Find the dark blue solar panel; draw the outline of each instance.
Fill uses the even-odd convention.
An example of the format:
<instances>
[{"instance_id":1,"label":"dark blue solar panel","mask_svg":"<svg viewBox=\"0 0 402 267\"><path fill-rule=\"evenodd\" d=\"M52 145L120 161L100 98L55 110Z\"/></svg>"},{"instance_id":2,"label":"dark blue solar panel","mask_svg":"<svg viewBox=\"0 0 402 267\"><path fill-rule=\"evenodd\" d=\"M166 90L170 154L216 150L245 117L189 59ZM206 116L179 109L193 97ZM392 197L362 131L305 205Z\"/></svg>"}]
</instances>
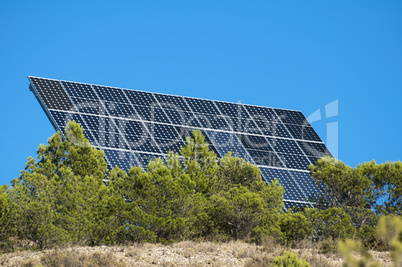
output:
<instances>
[{"instance_id":1,"label":"dark blue solar panel","mask_svg":"<svg viewBox=\"0 0 402 267\"><path fill-rule=\"evenodd\" d=\"M274 109L282 121L284 123L289 124L293 124L310 126L307 120L303 114L303 113L299 111L295 111L280 109Z\"/></svg>"},{"instance_id":2,"label":"dark blue solar panel","mask_svg":"<svg viewBox=\"0 0 402 267\"><path fill-rule=\"evenodd\" d=\"M286 207L310 205L304 201L316 190L308 173L308 165L323 156L331 154L301 112L263 107L175 96L143 92L131 90L30 77L31 83L30 87L41 102L56 128L64 131L66 125L69 120L74 120L82 124L85 134L93 145L103 148L110 168L117 164L127 171L132 165L147 167L150 160L165 155L170 151L179 152L181 147L185 145L185 136L191 136L193 128L199 130L205 135L205 142L221 158L231 150L233 156L237 156L260 166L264 179L268 182L277 177L286 189L285 197Z\"/></svg>"},{"instance_id":3,"label":"dark blue solar panel","mask_svg":"<svg viewBox=\"0 0 402 267\"><path fill-rule=\"evenodd\" d=\"M92 134L97 141L98 139L98 145L102 147L106 147L111 148L128 150L129 148L124 137L120 134L116 133L105 132L101 132L91 131Z\"/></svg>"},{"instance_id":4,"label":"dark blue solar panel","mask_svg":"<svg viewBox=\"0 0 402 267\"><path fill-rule=\"evenodd\" d=\"M194 114L187 112L179 110L175 110L165 109L165 111L167 115L169 120L172 124L179 125L186 127L186 126L191 127L201 127L200 123Z\"/></svg>"},{"instance_id":5,"label":"dark blue solar panel","mask_svg":"<svg viewBox=\"0 0 402 267\"><path fill-rule=\"evenodd\" d=\"M135 154L139 161L142 168L145 169L148 167L150 161L153 161L156 157L163 158L162 156L153 154L143 153L135 153Z\"/></svg>"},{"instance_id":6,"label":"dark blue solar panel","mask_svg":"<svg viewBox=\"0 0 402 267\"><path fill-rule=\"evenodd\" d=\"M112 132L117 133L119 132L118 129L112 119L103 116L99 116L82 114L82 117L85 122L85 123L89 130L94 131Z\"/></svg>"},{"instance_id":7,"label":"dark blue solar panel","mask_svg":"<svg viewBox=\"0 0 402 267\"><path fill-rule=\"evenodd\" d=\"M293 140L276 138L266 137L270 144L274 150L274 151L282 153L296 154L303 155L303 154L302 150L298 147L297 142Z\"/></svg>"},{"instance_id":8,"label":"dark blue solar panel","mask_svg":"<svg viewBox=\"0 0 402 267\"><path fill-rule=\"evenodd\" d=\"M310 176L308 172L294 171L290 170L289 172L293 179L297 181L299 185L305 194L308 200L313 197L316 196L316 197L322 194L321 190L319 190L314 182L313 178Z\"/></svg>"},{"instance_id":9,"label":"dark blue solar panel","mask_svg":"<svg viewBox=\"0 0 402 267\"><path fill-rule=\"evenodd\" d=\"M297 183L295 183L292 177L287 170L260 167L262 176L266 182L271 182L276 178L283 186L285 191L284 195L284 199L287 200L292 200L301 201L305 200L305 196L300 192L300 188L298 187Z\"/></svg>"},{"instance_id":10,"label":"dark blue solar panel","mask_svg":"<svg viewBox=\"0 0 402 267\"><path fill-rule=\"evenodd\" d=\"M277 116L273 110L273 109L265 107L254 106L248 105L244 105L245 108L248 112L252 118L253 120L268 121L275 123L281 122Z\"/></svg>"},{"instance_id":11,"label":"dark blue solar panel","mask_svg":"<svg viewBox=\"0 0 402 267\"><path fill-rule=\"evenodd\" d=\"M125 135L129 135L140 136L147 138L150 136L145 124L140 121L129 120L117 119L113 119L114 122L119 132Z\"/></svg>"},{"instance_id":12,"label":"dark blue solar panel","mask_svg":"<svg viewBox=\"0 0 402 267\"><path fill-rule=\"evenodd\" d=\"M311 163L311 164L316 165L316 164L318 160L319 159L321 158L315 157L310 157L312 156L308 157Z\"/></svg>"},{"instance_id":13,"label":"dark blue solar panel","mask_svg":"<svg viewBox=\"0 0 402 267\"><path fill-rule=\"evenodd\" d=\"M260 165L278 167L285 167L282 162L276 155L274 152L270 151L266 151L249 149L246 151L248 151L250 155L253 159L255 163L255 164Z\"/></svg>"},{"instance_id":14,"label":"dark blue solar panel","mask_svg":"<svg viewBox=\"0 0 402 267\"><path fill-rule=\"evenodd\" d=\"M136 136L127 135L123 136L125 137L129 145L129 149L137 151L151 152L156 153L161 153L161 152L154 140L150 138L145 138L142 136Z\"/></svg>"},{"instance_id":15,"label":"dark blue solar panel","mask_svg":"<svg viewBox=\"0 0 402 267\"><path fill-rule=\"evenodd\" d=\"M228 123L227 123L225 118L219 115L211 115L199 114L195 114L195 115L203 128L214 129L224 130L229 131L231 130Z\"/></svg>"},{"instance_id":16,"label":"dark blue solar panel","mask_svg":"<svg viewBox=\"0 0 402 267\"><path fill-rule=\"evenodd\" d=\"M232 152L232 156L242 158L249 162L254 163L252 159L236 135L231 133L211 131L207 130L205 132L211 142L216 149L219 153L221 157L225 156L229 151Z\"/></svg>"},{"instance_id":17,"label":"dark blue solar panel","mask_svg":"<svg viewBox=\"0 0 402 267\"><path fill-rule=\"evenodd\" d=\"M326 147L324 143L318 143L308 142L298 141L298 143L301 148L305 153L307 156L311 156L315 157L320 158L324 156L332 156L328 149Z\"/></svg>"},{"instance_id":18,"label":"dark blue solar panel","mask_svg":"<svg viewBox=\"0 0 402 267\"><path fill-rule=\"evenodd\" d=\"M241 119L240 121L238 120L234 120L232 121L234 126L234 131L239 132L253 134L262 134L257 125L252 119Z\"/></svg>"},{"instance_id":19,"label":"dark blue solar panel","mask_svg":"<svg viewBox=\"0 0 402 267\"><path fill-rule=\"evenodd\" d=\"M142 117L138 115L137 115L136 111L132 105L130 104L117 103L105 101L103 103L107 111L110 116L126 118L131 119L139 119Z\"/></svg>"},{"instance_id":20,"label":"dark blue solar panel","mask_svg":"<svg viewBox=\"0 0 402 267\"><path fill-rule=\"evenodd\" d=\"M243 105L239 104L231 103L216 101L215 103L220 111L222 115L233 118L248 118L250 117L248 113L244 108Z\"/></svg>"},{"instance_id":21,"label":"dark blue solar panel","mask_svg":"<svg viewBox=\"0 0 402 267\"><path fill-rule=\"evenodd\" d=\"M181 140L181 138L175 127L171 125L160 124L156 123L145 123L151 135L155 137L155 138L159 138L173 140Z\"/></svg>"},{"instance_id":22,"label":"dark blue solar panel","mask_svg":"<svg viewBox=\"0 0 402 267\"><path fill-rule=\"evenodd\" d=\"M81 113L84 113L98 115L107 115L107 112L103 105L101 101L97 100L89 99L85 99L81 98L71 97L71 100L74 102L75 108L73 111L77 111Z\"/></svg>"},{"instance_id":23,"label":"dark blue solar panel","mask_svg":"<svg viewBox=\"0 0 402 267\"><path fill-rule=\"evenodd\" d=\"M74 97L86 99L90 99L97 100L98 98L94 92L91 87L91 85L78 83L61 81L61 83L66 90L70 97Z\"/></svg>"},{"instance_id":24,"label":"dark blue solar panel","mask_svg":"<svg viewBox=\"0 0 402 267\"><path fill-rule=\"evenodd\" d=\"M304 125L299 125L289 124L285 124L286 128L289 130L293 137L293 138L298 139L308 140L322 142L320 138L317 134L312 127Z\"/></svg>"},{"instance_id":25,"label":"dark blue solar panel","mask_svg":"<svg viewBox=\"0 0 402 267\"><path fill-rule=\"evenodd\" d=\"M41 98L48 109L69 110L74 110L73 104L64 90L59 81L53 80L30 77L31 82L34 88L38 91L39 95L36 95Z\"/></svg>"},{"instance_id":26,"label":"dark blue solar panel","mask_svg":"<svg viewBox=\"0 0 402 267\"><path fill-rule=\"evenodd\" d=\"M219 153L214 146L211 141L208 137L206 133L202 130L190 128L181 127L175 126L175 127L177 131L181 137L184 144L186 145L186 138L188 137L192 137L193 133L194 130L201 131L204 137L204 142L208 144L210 151L212 151L218 156L216 157L221 157Z\"/></svg>"},{"instance_id":27,"label":"dark blue solar panel","mask_svg":"<svg viewBox=\"0 0 402 267\"><path fill-rule=\"evenodd\" d=\"M190 107L191 109L194 113L205 114L220 115L220 113L214 104L213 101L200 99L190 98L185 97L184 99Z\"/></svg>"},{"instance_id":28,"label":"dark blue solar panel","mask_svg":"<svg viewBox=\"0 0 402 267\"><path fill-rule=\"evenodd\" d=\"M167 154L170 151L177 153L181 153L180 152L181 147L186 145L186 143L180 139L181 140L173 139L175 140L169 139L155 138L155 141L156 143L159 147L163 154Z\"/></svg>"},{"instance_id":29,"label":"dark blue solar panel","mask_svg":"<svg viewBox=\"0 0 402 267\"><path fill-rule=\"evenodd\" d=\"M108 101L116 103L122 103L129 104L129 100L127 98L124 93L124 90L117 88L98 86L94 85L93 88L101 100Z\"/></svg>"},{"instance_id":30,"label":"dark blue solar panel","mask_svg":"<svg viewBox=\"0 0 402 267\"><path fill-rule=\"evenodd\" d=\"M303 155L288 154L282 153L277 153L278 156L285 165L287 168L294 169L307 170L310 163L308 159Z\"/></svg>"},{"instance_id":31,"label":"dark blue solar panel","mask_svg":"<svg viewBox=\"0 0 402 267\"><path fill-rule=\"evenodd\" d=\"M279 137L292 138L292 137L289 133L284 124L280 123L275 123L268 121L262 121L256 120L255 122L258 126L260 130L263 135Z\"/></svg>"},{"instance_id":32,"label":"dark blue solar panel","mask_svg":"<svg viewBox=\"0 0 402 267\"><path fill-rule=\"evenodd\" d=\"M191 111L188 106L185 102L183 98L184 97L167 95L158 94L154 94L154 95L163 109L179 110L188 112L192 112Z\"/></svg>"},{"instance_id":33,"label":"dark blue solar panel","mask_svg":"<svg viewBox=\"0 0 402 267\"><path fill-rule=\"evenodd\" d=\"M115 168L113 167L118 166L123 170L127 171L133 166L138 166L139 162L135 155L135 153L124 151L115 150L109 149L105 149L104 151L106 159L108 160L108 164L110 168Z\"/></svg>"},{"instance_id":34,"label":"dark blue solar panel","mask_svg":"<svg viewBox=\"0 0 402 267\"><path fill-rule=\"evenodd\" d=\"M171 122L169 120L162 109L155 105L153 105L149 107L143 106L133 106L134 108L142 119L142 120L147 121L158 122L167 123Z\"/></svg>"},{"instance_id":35,"label":"dark blue solar panel","mask_svg":"<svg viewBox=\"0 0 402 267\"><path fill-rule=\"evenodd\" d=\"M128 98L129 99L131 104L149 107L158 106L157 102L152 93L136 91L132 90L126 90L125 93Z\"/></svg>"},{"instance_id":36,"label":"dark blue solar panel","mask_svg":"<svg viewBox=\"0 0 402 267\"><path fill-rule=\"evenodd\" d=\"M255 149L259 150L272 151L272 149L265 137L253 135L239 134L238 135L238 136L245 148L250 149Z\"/></svg>"},{"instance_id":37,"label":"dark blue solar panel","mask_svg":"<svg viewBox=\"0 0 402 267\"><path fill-rule=\"evenodd\" d=\"M51 109L50 113L57 125L60 129L59 130L63 129L62 130L63 135L64 134L64 130L69 120L70 121L72 118L72 114L70 113L58 111L52 111Z\"/></svg>"}]
</instances>

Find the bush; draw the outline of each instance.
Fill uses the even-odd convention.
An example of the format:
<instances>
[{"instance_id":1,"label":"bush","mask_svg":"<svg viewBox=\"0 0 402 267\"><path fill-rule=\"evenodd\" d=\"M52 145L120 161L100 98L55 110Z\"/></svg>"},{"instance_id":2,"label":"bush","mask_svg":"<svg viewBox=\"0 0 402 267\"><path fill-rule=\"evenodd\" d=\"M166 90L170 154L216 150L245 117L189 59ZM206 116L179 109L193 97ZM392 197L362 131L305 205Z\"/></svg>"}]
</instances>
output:
<instances>
[{"instance_id":1,"label":"bush","mask_svg":"<svg viewBox=\"0 0 402 267\"><path fill-rule=\"evenodd\" d=\"M273 267L308 267L312 266L306 261L307 260L301 259L294 253L287 251L285 251L283 256L277 256L274 260L272 264Z\"/></svg>"}]
</instances>

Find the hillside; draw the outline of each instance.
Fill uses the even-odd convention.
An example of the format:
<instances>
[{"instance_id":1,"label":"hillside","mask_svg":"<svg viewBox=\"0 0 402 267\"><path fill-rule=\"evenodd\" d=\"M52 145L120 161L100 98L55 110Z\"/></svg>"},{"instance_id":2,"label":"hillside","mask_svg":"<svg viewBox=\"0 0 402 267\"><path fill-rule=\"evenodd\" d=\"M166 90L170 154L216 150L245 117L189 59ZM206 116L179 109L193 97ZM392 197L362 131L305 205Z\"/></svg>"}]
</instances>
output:
<instances>
[{"instance_id":1,"label":"hillside","mask_svg":"<svg viewBox=\"0 0 402 267\"><path fill-rule=\"evenodd\" d=\"M128 246L77 247L62 249L47 250L38 252L24 251L4 254L0 256L0 266L34 266L38 265L71 267L84 266L193 266L269 266L270 262L278 255L283 255L284 248L273 244L268 244L264 246L259 246L238 241L218 244L209 242L198 242L186 241L170 245L152 244L147 243ZM302 258L306 259L313 266L341 266L342 260L340 254L319 254L316 249L311 248L307 245L303 248L295 249L291 250L297 254ZM393 266L387 252L371 252L373 259L381 263L382 266Z\"/></svg>"}]
</instances>

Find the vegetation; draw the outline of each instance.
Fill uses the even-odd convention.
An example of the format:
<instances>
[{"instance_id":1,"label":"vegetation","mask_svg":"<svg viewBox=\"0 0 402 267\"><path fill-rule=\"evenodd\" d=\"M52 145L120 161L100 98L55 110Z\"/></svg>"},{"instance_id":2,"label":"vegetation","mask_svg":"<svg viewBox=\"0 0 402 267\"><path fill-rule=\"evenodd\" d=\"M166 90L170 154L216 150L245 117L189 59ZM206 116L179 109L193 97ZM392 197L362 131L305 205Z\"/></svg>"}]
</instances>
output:
<instances>
[{"instance_id":1,"label":"vegetation","mask_svg":"<svg viewBox=\"0 0 402 267\"><path fill-rule=\"evenodd\" d=\"M74 245L128 244L140 242L161 243L169 244L186 240L236 241L240 240L262 244L268 239L289 248L296 247L307 240L321 245L320 252L333 251L340 239L340 251L351 251L350 247L363 251L367 249L390 250L394 252L393 257L396 262L400 261L401 247L401 227L399 223L402 213L402 162L379 164L372 162L364 163L352 168L339 161L329 158L321 158L309 171L324 195L314 196L315 208L296 209L284 211L283 195L284 189L276 180L269 184L264 183L257 167L228 153L224 158L218 158L209 148L200 132L195 131L179 154L170 153L165 161L157 158L149 163L147 170L133 166L127 173L117 166L108 172L103 152L92 147L84 135L81 126L71 121L66 128L65 141L58 132L48 140L48 144L39 146L36 159L30 157L21 175L8 186L0 186L0 250L7 251L21 249L41 249ZM293 255L286 253L284 257L285 261L293 261ZM362 240L354 244L349 239Z\"/></svg>"},{"instance_id":2,"label":"vegetation","mask_svg":"<svg viewBox=\"0 0 402 267\"><path fill-rule=\"evenodd\" d=\"M272 266L275 267L283 267L287 266L292 267L309 267L311 266L306 260L298 258L297 254L287 251L285 251L283 256L277 256L274 260Z\"/></svg>"}]
</instances>

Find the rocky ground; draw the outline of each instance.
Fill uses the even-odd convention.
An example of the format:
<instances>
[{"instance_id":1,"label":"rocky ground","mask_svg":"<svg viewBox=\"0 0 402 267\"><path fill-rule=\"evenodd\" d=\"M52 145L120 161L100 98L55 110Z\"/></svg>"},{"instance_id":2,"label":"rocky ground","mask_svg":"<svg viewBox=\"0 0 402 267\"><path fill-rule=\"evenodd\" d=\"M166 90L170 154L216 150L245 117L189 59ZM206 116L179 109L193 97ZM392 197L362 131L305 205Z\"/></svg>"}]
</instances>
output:
<instances>
[{"instance_id":1,"label":"rocky ground","mask_svg":"<svg viewBox=\"0 0 402 267\"><path fill-rule=\"evenodd\" d=\"M242 242L232 242L219 244L208 242L197 242L186 241L170 245L152 244L136 244L129 246L76 247L41 251L40 252L26 251L8 253L0 255L0 266L61 266L65 267L88 266L153 266L155 265L166 266L269 266L274 257L281 255L285 249L277 245L267 246L259 246ZM313 266L341 266L342 259L340 255L331 253L325 254L318 254L315 249L309 248L300 248L292 251L298 254L302 258L306 259ZM373 258L380 262L384 266L392 266L388 253L372 252Z\"/></svg>"}]
</instances>

